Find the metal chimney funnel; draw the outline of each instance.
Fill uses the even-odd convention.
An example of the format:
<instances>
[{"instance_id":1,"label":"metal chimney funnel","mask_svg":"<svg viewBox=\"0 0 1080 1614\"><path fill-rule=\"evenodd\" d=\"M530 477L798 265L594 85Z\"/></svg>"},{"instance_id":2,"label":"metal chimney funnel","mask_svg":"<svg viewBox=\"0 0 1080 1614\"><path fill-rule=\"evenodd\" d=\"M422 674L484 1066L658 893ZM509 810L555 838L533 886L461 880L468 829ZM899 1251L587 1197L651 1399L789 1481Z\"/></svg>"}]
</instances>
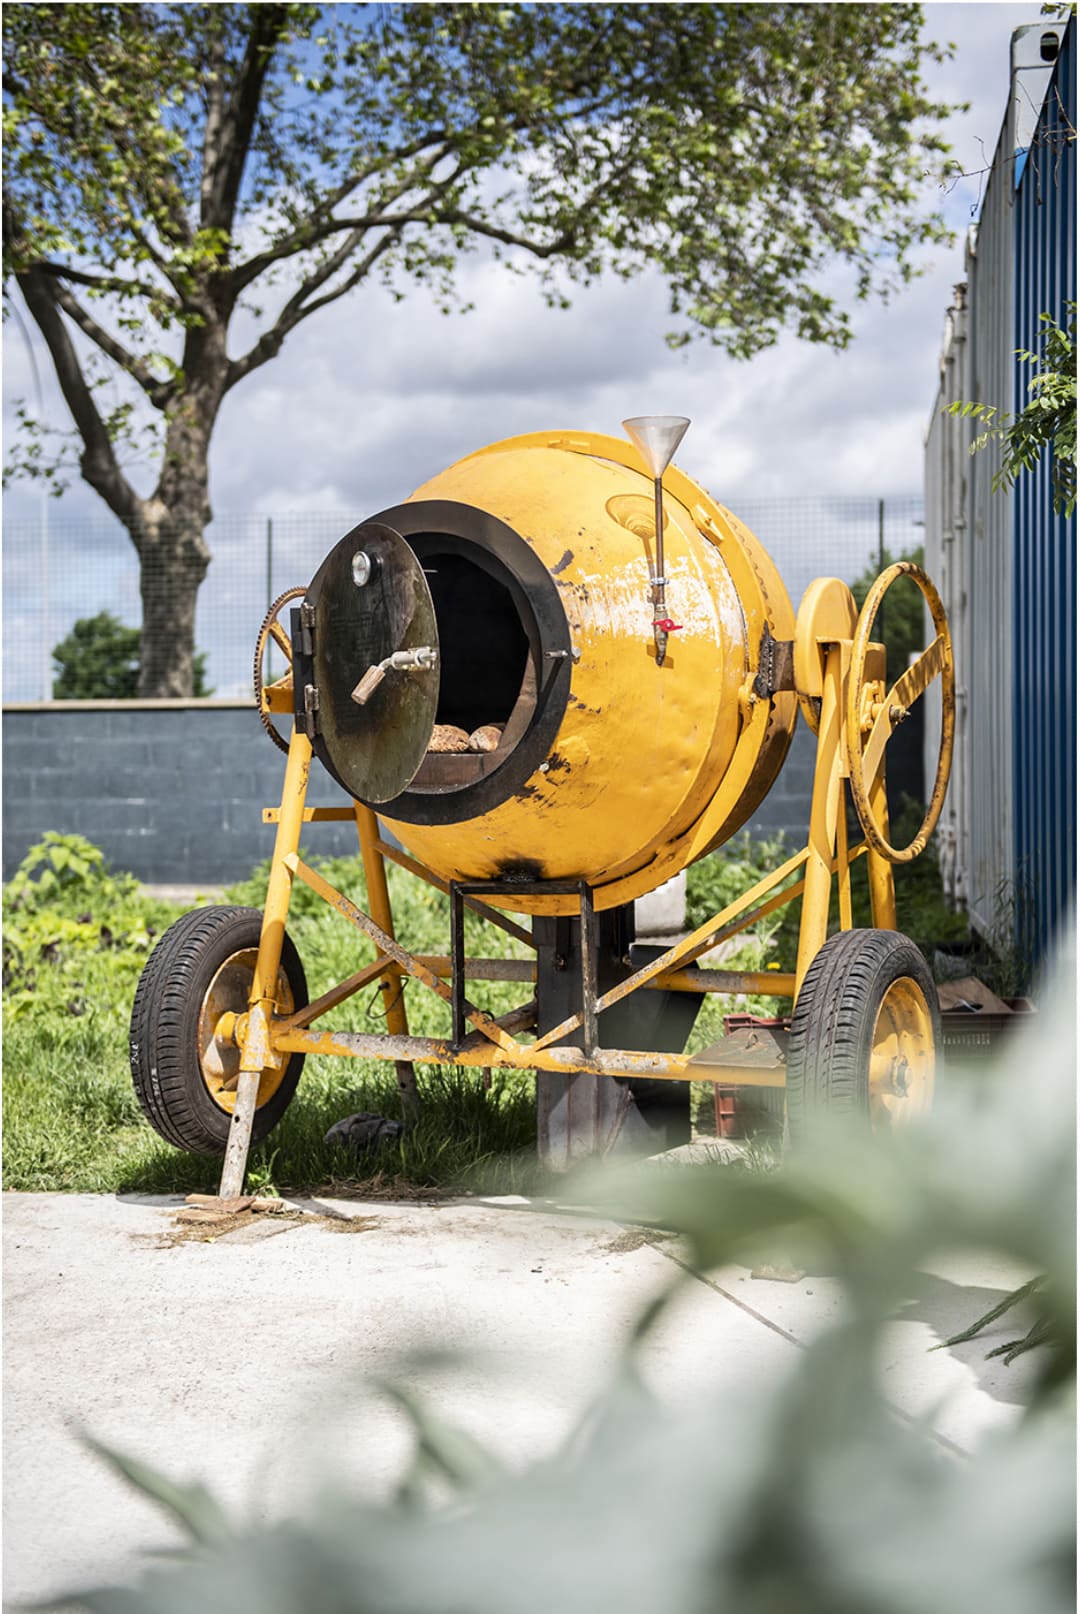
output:
<instances>
[{"instance_id":1,"label":"metal chimney funnel","mask_svg":"<svg viewBox=\"0 0 1080 1614\"><path fill-rule=\"evenodd\" d=\"M627 419L621 422L651 475L654 485L655 533L655 568L651 593L653 609L653 634L658 668L664 665L669 633L682 627L668 617L664 552L663 476L690 423L687 417L665 416L646 416Z\"/></svg>"},{"instance_id":2,"label":"metal chimney funnel","mask_svg":"<svg viewBox=\"0 0 1080 1614\"><path fill-rule=\"evenodd\" d=\"M690 420L685 417L667 416L647 416L627 419L621 423L640 454L653 479L662 477L690 424Z\"/></svg>"}]
</instances>

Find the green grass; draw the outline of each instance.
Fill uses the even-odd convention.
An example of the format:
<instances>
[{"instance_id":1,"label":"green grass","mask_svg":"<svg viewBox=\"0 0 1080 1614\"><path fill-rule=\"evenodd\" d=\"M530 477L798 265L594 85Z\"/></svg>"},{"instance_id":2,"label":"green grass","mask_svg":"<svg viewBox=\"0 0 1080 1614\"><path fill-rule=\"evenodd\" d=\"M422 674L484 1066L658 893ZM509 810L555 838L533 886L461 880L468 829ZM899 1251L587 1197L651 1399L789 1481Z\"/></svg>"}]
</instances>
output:
<instances>
[{"instance_id":1,"label":"green grass","mask_svg":"<svg viewBox=\"0 0 1080 1614\"><path fill-rule=\"evenodd\" d=\"M189 1156L162 1141L144 1120L132 1089L127 1050L128 1024L138 976L158 936L183 909L147 899L130 876L110 874L97 850L73 836L46 836L7 891L4 945L4 1186L10 1189L165 1193L216 1190L220 1160ZM496 1071L488 1091L476 1071L431 1066L418 1069L423 1113L399 1140L361 1157L327 1151L322 1138L336 1120L363 1109L397 1119L402 1114L392 1067L376 1061L308 1059L296 1097L271 1137L252 1152L249 1183L264 1190L342 1192L363 1182L491 1192L523 1192L540 1182L534 1155L534 1079ZM288 921L314 997L375 956L372 945L298 882ZM698 925L784 859L784 845L741 838L688 871L689 923ZM925 946L966 933L961 920L945 911L933 859L897 870L899 925ZM417 953L448 951L448 903L438 892L392 867L387 875L398 933ZM756 925L724 963L735 969L794 968L799 904ZM728 1012L786 1013L786 1002L768 997L706 998L688 1047L691 1053L719 1039ZM439 1036L450 1032L449 1008L417 982L404 987L409 1026L414 1035ZM467 912L465 941L472 956L528 956L528 948ZM383 1023L382 995L375 983L333 1014L334 1028L373 1031ZM359 858L319 862L326 878L363 906L366 899ZM523 984L475 983L469 994L491 1013L502 1013L529 995ZM260 907L265 889L265 868L228 892L228 900ZM854 874L856 923L870 923L862 866Z\"/></svg>"},{"instance_id":2,"label":"green grass","mask_svg":"<svg viewBox=\"0 0 1080 1614\"><path fill-rule=\"evenodd\" d=\"M4 951L5 981L4 1184L7 1189L167 1193L217 1190L221 1160L187 1155L160 1140L143 1118L132 1088L127 1052L128 1022L138 976L156 938L184 910L140 896L134 882L92 863L87 876L39 889L39 882L14 882L9 889ZM336 1119L364 1109L397 1119L401 1111L392 1067L379 1062L309 1058L296 1097L271 1137L252 1151L249 1185L284 1192L347 1192L361 1182L503 1193L524 1191L536 1181L534 1079L496 1073L487 1091L478 1073L442 1067L419 1067L422 1114L400 1139L362 1157L326 1149L322 1138ZM304 963L313 996L375 956L372 946L307 890L297 886L289 926ZM446 900L394 869L388 874L398 925L418 951L443 952L447 946ZM449 1031L449 1009L412 982L405 989L411 1031L421 1036ZM334 1013L339 1029L378 1029L382 1008L377 984ZM470 914L466 933L471 950L493 955L524 948ZM324 861L325 876L363 904L364 886L358 859ZM496 1013L527 995L527 987L493 983L474 992ZM228 900L261 905L266 872L229 891ZM51 844L54 851L76 838L59 836Z\"/></svg>"},{"instance_id":3,"label":"green grass","mask_svg":"<svg viewBox=\"0 0 1080 1614\"><path fill-rule=\"evenodd\" d=\"M322 1139L330 1126L344 1115L365 1110L388 1116L400 1115L396 1084L386 1069L340 1060L308 1061L296 1098L269 1139L251 1151L248 1187L262 1192L347 1194L363 1183L495 1193L526 1192L535 1184L533 1082L529 1079L493 1079L491 1091L484 1091L477 1074L454 1069L421 1070L422 1115L400 1139L362 1157L326 1149ZM124 1038L86 1038L60 1055L38 1051L27 1027L7 1036L4 1094L4 1187L28 1191L179 1193L217 1191L221 1160L189 1155L162 1141L143 1119L132 1090Z\"/></svg>"}]
</instances>

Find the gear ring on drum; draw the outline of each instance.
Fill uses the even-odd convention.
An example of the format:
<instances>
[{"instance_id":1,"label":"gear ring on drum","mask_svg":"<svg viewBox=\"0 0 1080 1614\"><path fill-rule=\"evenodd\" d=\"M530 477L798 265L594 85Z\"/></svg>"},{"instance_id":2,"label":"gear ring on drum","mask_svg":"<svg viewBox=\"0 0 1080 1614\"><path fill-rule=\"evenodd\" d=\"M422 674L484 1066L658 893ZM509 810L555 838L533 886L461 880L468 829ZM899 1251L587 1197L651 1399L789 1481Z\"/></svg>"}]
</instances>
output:
<instances>
[{"instance_id":1,"label":"gear ring on drum","mask_svg":"<svg viewBox=\"0 0 1080 1614\"><path fill-rule=\"evenodd\" d=\"M301 586L287 589L270 605L258 633L254 657L253 682L256 707L262 724L277 747L287 754L290 741L273 726L271 709L264 700L271 690L287 690L289 694L289 710L292 711L292 648L289 636L278 619L284 606L305 596L306 588ZM282 652L288 663L288 671L279 679L268 685L264 681L264 660L271 638Z\"/></svg>"}]
</instances>

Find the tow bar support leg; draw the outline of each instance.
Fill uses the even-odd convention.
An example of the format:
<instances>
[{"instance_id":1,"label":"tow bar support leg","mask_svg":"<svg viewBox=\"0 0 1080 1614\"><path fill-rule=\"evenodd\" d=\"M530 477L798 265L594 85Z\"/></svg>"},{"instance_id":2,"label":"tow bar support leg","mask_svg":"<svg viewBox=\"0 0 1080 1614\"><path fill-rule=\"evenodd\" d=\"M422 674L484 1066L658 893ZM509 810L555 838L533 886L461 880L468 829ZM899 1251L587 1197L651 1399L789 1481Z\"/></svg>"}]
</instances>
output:
<instances>
[{"instance_id":1,"label":"tow bar support leg","mask_svg":"<svg viewBox=\"0 0 1080 1614\"><path fill-rule=\"evenodd\" d=\"M294 726L289 748L281 806L269 878L259 949L251 988L247 1030L243 1040L236 1097L219 1192L221 1199L237 1199L242 1192L262 1071L281 1060L271 1047L270 1029L293 876L285 858L298 852L312 755L311 742L303 731Z\"/></svg>"}]
</instances>

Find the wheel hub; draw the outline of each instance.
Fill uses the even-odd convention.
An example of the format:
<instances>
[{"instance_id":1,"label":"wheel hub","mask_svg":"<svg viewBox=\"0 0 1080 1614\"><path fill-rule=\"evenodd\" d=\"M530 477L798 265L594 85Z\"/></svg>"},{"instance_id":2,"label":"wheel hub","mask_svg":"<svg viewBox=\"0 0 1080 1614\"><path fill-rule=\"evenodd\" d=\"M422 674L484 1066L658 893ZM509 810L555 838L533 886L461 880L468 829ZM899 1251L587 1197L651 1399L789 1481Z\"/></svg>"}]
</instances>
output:
<instances>
[{"instance_id":1,"label":"wheel hub","mask_svg":"<svg viewBox=\"0 0 1080 1614\"><path fill-rule=\"evenodd\" d=\"M885 1129L906 1124L929 1109L934 1090L934 1037L930 1010L920 986L909 976L892 982L881 1003L874 1027L869 1076L871 1119L875 1129Z\"/></svg>"},{"instance_id":2,"label":"wheel hub","mask_svg":"<svg viewBox=\"0 0 1080 1614\"><path fill-rule=\"evenodd\" d=\"M203 1080L215 1103L230 1114L234 1109L241 1054L238 1027L246 1018L258 951L252 947L232 954L219 969L212 980L201 1005L198 1030L199 1063ZM269 1101L281 1083L287 1062L283 1060L278 1068L268 1067L261 1072L257 1108ZM295 1005L292 992L284 970L279 970L274 995L273 1013L284 1015L291 1013Z\"/></svg>"}]
</instances>

